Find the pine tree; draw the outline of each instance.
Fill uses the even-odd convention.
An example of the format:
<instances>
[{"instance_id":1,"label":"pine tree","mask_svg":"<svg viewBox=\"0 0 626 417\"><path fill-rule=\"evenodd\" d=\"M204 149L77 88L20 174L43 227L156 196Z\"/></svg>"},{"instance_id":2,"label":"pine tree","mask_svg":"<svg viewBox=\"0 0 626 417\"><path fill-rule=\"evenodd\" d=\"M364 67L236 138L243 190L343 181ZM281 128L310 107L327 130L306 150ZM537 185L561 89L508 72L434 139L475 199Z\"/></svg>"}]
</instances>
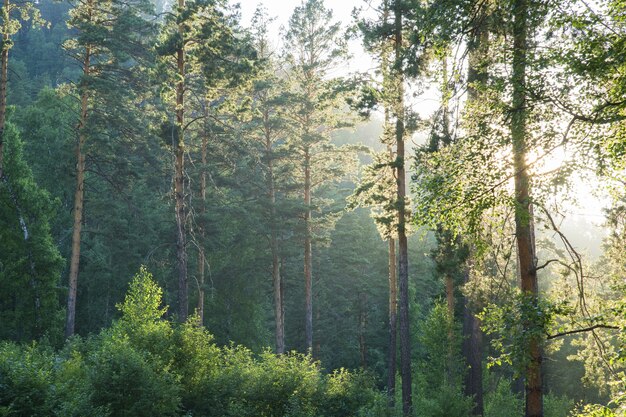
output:
<instances>
[{"instance_id":1,"label":"pine tree","mask_svg":"<svg viewBox=\"0 0 626 417\"><path fill-rule=\"evenodd\" d=\"M285 235L286 227L291 225L287 215L297 216L285 204L290 204L287 190L289 180L287 171L293 168L293 162L288 161L290 154L286 143L291 125L288 116L290 102L287 92L286 76L281 67L281 62L275 57L276 51L272 50L268 36L268 25L271 21L263 8L257 8L252 21L252 35L257 54L262 63L262 68L254 77L250 93L252 100L249 124L250 132L258 157L264 182L259 185L265 195L261 198L260 207L267 214L270 254L272 259L271 263L275 328L275 347L278 354L285 353L285 332L284 285L281 273L282 235Z\"/></svg>"},{"instance_id":2,"label":"pine tree","mask_svg":"<svg viewBox=\"0 0 626 417\"><path fill-rule=\"evenodd\" d=\"M173 116L163 123L165 134L171 139L174 156L174 170L173 193L175 209L178 286L178 319L182 322L186 321L188 314L188 222L189 210L185 179L185 160L188 149L186 134L195 121L206 118L202 116L191 119L186 116L191 109L187 99L190 94L191 79L200 78L205 98L218 99L213 93L226 85L232 87L250 73L254 65L254 55L247 39L243 36L239 36L236 17L228 12L225 1L192 1L178 0L177 6L168 17L162 31L157 51L160 57L157 78L161 85L162 98L168 110Z\"/></svg>"},{"instance_id":3,"label":"pine tree","mask_svg":"<svg viewBox=\"0 0 626 417\"><path fill-rule=\"evenodd\" d=\"M152 29L152 25L143 17L151 12L151 3L147 0L97 2L93 0L75 3L70 15L69 24L78 31L77 37L66 42L65 48L82 66L82 75L77 87L77 93L80 98L79 119L76 128L77 133L76 158L76 184L74 200L74 215L67 304L66 337L73 335L75 331L75 321L77 286L80 267L81 239L84 214L84 194L86 175L86 147L88 139L94 140L98 137L106 137L106 130L109 125L119 126L120 120L127 120L126 107L129 103L132 90L123 88L123 83L130 83L133 78L133 68L146 52L145 42L149 42Z\"/></svg>"},{"instance_id":4,"label":"pine tree","mask_svg":"<svg viewBox=\"0 0 626 417\"><path fill-rule=\"evenodd\" d=\"M9 51L13 45L12 37L21 29L21 22L32 19L35 24L42 24L43 22L40 17L39 10L34 7L32 3L28 2L21 4L13 4L8 0L4 0L0 11L1 15L0 28L0 32L2 36L0 55L0 178L3 178L3 154L4 140L3 138L6 121L7 107L7 90L9 59Z\"/></svg>"},{"instance_id":5,"label":"pine tree","mask_svg":"<svg viewBox=\"0 0 626 417\"><path fill-rule=\"evenodd\" d=\"M346 47L340 33L339 23L332 23L332 12L325 7L322 0L305 0L294 10L285 39L285 47L289 68L288 72L294 109L292 113L295 135L291 139L291 144L301 162L299 178L302 182L302 194L305 208L303 221L304 235L305 335L305 346L311 352L313 348L313 255L314 223L324 222L324 219L313 219L313 211L317 206L313 195L316 188L336 180L349 171L353 154L338 148L330 143L330 132L340 127L342 89L336 80L328 79L329 71L345 57Z\"/></svg>"}]
</instances>

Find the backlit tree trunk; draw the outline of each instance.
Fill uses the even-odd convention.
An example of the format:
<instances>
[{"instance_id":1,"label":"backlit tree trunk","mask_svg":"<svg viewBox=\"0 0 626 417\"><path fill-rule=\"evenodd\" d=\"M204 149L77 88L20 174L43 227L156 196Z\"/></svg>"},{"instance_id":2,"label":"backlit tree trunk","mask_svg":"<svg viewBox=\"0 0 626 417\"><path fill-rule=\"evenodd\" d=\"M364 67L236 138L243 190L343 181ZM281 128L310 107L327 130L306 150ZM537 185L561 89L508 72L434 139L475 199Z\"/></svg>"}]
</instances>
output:
<instances>
[{"instance_id":1,"label":"backlit tree trunk","mask_svg":"<svg viewBox=\"0 0 626 417\"><path fill-rule=\"evenodd\" d=\"M522 292L536 305L538 301L538 288L536 268L536 259L533 238L533 227L530 194L530 179L526 160L528 149L528 141L527 120L528 116L527 103L526 80L527 73L528 23L529 5L528 0L514 0L513 5L513 31L512 98L511 136L512 140L515 178L515 199L516 207L515 214L516 236L521 286ZM542 354L541 342L538 337L532 337L526 347L530 358L525 371L525 417L543 417ZM527 332L531 332L535 330L532 323L526 322L522 324Z\"/></svg>"},{"instance_id":2,"label":"backlit tree trunk","mask_svg":"<svg viewBox=\"0 0 626 417\"><path fill-rule=\"evenodd\" d=\"M204 217L206 213L206 181L207 159L207 150L209 129L205 128L204 134L202 138L201 151L201 160L202 166L200 180L200 188L201 206L200 210L201 220L199 223L199 233L200 237L198 259L198 271L199 275L198 290L198 296L197 313L199 317L200 324L204 325L204 310L205 292L204 288L205 284L206 257L204 247L206 236L205 220ZM208 117L208 114L205 114L205 121Z\"/></svg>"},{"instance_id":3,"label":"backlit tree trunk","mask_svg":"<svg viewBox=\"0 0 626 417\"><path fill-rule=\"evenodd\" d=\"M304 173L304 200L305 208L304 221L305 225L304 248L304 266L305 288L305 329L306 345L308 352L312 353L313 343L312 290L312 264L311 219L311 159L310 150L307 146L305 150Z\"/></svg>"},{"instance_id":4,"label":"backlit tree trunk","mask_svg":"<svg viewBox=\"0 0 626 417\"><path fill-rule=\"evenodd\" d=\"M404 79L401 64L402 38L402 11L396 0L395 15L395 55L396 61L395 76L397 77L395 106L396 126L396 148L397 196L398 262L399 298L399 312L401 363L402 391L403 415L410 416L412 412L412 401L411 392L412 388L411 363L411 345L409 325L409 310L408 247L406 232L406 221L405 217L406 203L406 180L404 135L405 137L404 111Z\"/></svg>"},{"instance_id":5,"label":"backlit tree trunk","mask_svg":"<svg viewBox=\"0 0 626 417\"><path fill-rule=\"evenodd\" d=\"M465 377L464 391L467 396L473 397L475 406L472 411L473 416L483 416L484 410L482 380L482 332L480 328L480 321L476 317L472 308L468 297L466 296L464 300L463 311L463 338L462 349L465 361L468 368ZM469 282L470 275L469 267L465 272L465 283Z\"/></svg>"},{"instance_id":6,"label":"backlit tree trunk","mask_svg":"<svg viewBox=\"0 0 626 417\"><path fill-rule=\"evenodd\" d=\"M397 328L397 271L396 244L395 239L389 237L388 244L388 261L389 307L389 344L388 367L388 371L387 392L390 406L393 407L395 403L395 387L396 383L395 378L396 374Z\"/></svg>"},{"instance_id":7,"label":"backlit tree trunk","mask_svg":"<svg viewBox=\"0 0 626 417\"><path fill-rule=\"evenodd\" d=\"M270 210L270 221L271 225L270 236L270 247L272 258L272 275L275 323L275 337L276 353L282 355L285 351L284 318L283 312L282 283L280 271L280 265L277 226L276 203L276 190L274 174L274 159L272 145L272 137L270 127L271 122L269 112L265 111L263 120L264 124L265 148L268 172L267 175Z\"/></svg>"}]
</instances>

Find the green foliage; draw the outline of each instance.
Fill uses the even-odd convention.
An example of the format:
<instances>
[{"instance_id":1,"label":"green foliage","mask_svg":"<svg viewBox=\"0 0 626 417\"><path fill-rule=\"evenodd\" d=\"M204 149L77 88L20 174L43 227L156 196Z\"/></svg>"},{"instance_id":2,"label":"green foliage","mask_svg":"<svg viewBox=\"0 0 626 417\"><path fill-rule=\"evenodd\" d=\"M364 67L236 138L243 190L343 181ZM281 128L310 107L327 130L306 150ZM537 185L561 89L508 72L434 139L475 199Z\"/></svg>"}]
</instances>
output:
<instances>
[{"instance_id":1,"label":"green foliage","mask_svg":"<svg viewBox=\"0 0 626 417\"><path fill-rule=\"evenodd\" d=\"M87 339L71 338L61 352L54 353L51 349L39 346L21 346L10 343L0 344L0 415L21 417L57 415L67 417L179 416L262 417L324 417L381 416L375 410L384 410L385 398L375 387L372 377L364 373L352 373L342 369L329 375L322 374L318 363L309 356L297 354L276 355L266 350L257 355L245 348L233 345L221 348L214 344L212 336L192 317L188 322L175 327L161 316L166 312L161 306L161 290L154 282L146 268L142 267L131 284L124 303L119 306L123 315L111 328Z\"/></svg>"},{"instance_id":2,"label":"green foliage","mask_svg":"<svg viewBox=\"0 0 626 417\"><path fill-rule=\"evenodd\" d=\"M22 346L11 343L1 342L0 347L0 416L7 417L42 417L51 415L54 402L53 380L54 374L54 356L50 350L38 345Z\"/></svg>"},{"instance_id":3,"label":"green foliage","mask_svg":"<svg viewBox=\"0 0 626 417\"><path fill-rule=\"evenodd\" d=\"M97 349L91 353L87 360L87 382L90 392L90 403L96 408L105 409L109 415L122 417L141 416L149 417L177 415L179 407L179 387L176 376L168 371L167 367L162 367L160 361L155 361L150 353L136 348L126 339L110 336L105 333Z\"/></svg>"},{"instance_id":4,"label":"green foliage","mask_svg":"<svg viewBox=\"0 0 626 417\"><path fill-rule=\"evenodd\" d=\"M513 393L511 380L499 377L490 372L488 380L489 386L485 394L485 410L484 417L497 417L505 415L509 417L523 417L524 403L522 395L514 392ZM544 398L544 417L566 417L570 416L570 412L574 407L574 401L564 396L557 396L547 392Z\"/></svg>"},{"instance_id":5,"label":"green foliage","mask_svg":"<svg viewBox=\"0 0 626 417\"><path fill-rule=\"evenodd\" d=\"M521 417L523 414L523 399L518 395L512 392L510 380L500 379L492 390L485 392L485 410L484 417L499 417L503 416L514 417Z\"/></svg>"},{"instance_id":6,"label":"green foliage","mask_svg":"<svg viewBox=\"0 0 626 417\"><path fill-rule=\"evenodd\" d=\"M54 338L61 325L62 315L58 302L58 282L62 267L63 261L52 239L49 223L54 215L54 204L48 193L37 186L30 169L24 159L22 142L13 124L7 124L4 133L4 175L0 180L0 239L2 246L0 253L0 330L0 339L29 340L41 337L47 332Z\"/></svg>"},{"instance_id":7,"label":"green foliage","mask_svg":"<svg viewBox=\"0 0 626 417\"><path fill-rule=\"evenodd\" d=\"M141 326L152 325L160 321L167 310L161 307L162 299L162 290L155 282L145 266L141 266L140 270L131 283L123 303L117 306L123 315L121 321L134 330Z\"/></svg>"},{"instance_id":8,"label":"green foliage","mask_svg":"<svg viewBox=\"0 0 626 417\"><path fill-rule=\"evenodd\" d=\"M342 368L328 375L325 383L324 392L324 396L319 407L321 411L321 416L367 416L376 411L382 414L383 408L386 404L386 397L381 393L371 389L373 383L371 375L363 371L351 373Z\"/></svg>"},{"instance_id":9,"label":"green foliage","mask_svg":"<svg viewBox=\"0 0 626 417\"><path fill-rule=\"evenodd\" d=\"M474 406L473 400L462 393L461 386L442 385L437 389L432 391L431 394L425 396L418 394L415 400L416 408L422 416L433 417L468 417Z\"/></svg>"},{"instance_id":10,"label":"green foliage","mask_svg":"<svg viewBox=\"0 0 626 417\"><path fill-rule=\"evenodd\" d=\"M462 386L465 370L460 349L461 345L460 330L447 309L447 305L441 301L434 305L429 314L420 326L419 337L420 359L415 383L417 391L416 406L421 415L432 417L468 417L474 405L472 399L464 395Z\"/></svg>"},{"instance_id":11,"label":"green foliage","mask_svg":"<svg viewBox=\"0 0 626 417\"><path fill-rule=\"evenodd\" d=\"M571 414L571 417L618 417L618 415L611 409L607 407L599 405L588 404L583 407L579 410Z\"/></svg>"},{"instance_id":12,"label":"green foliage","mask_svg":"<svg viewBox=\"0 0 626 417\"><path fill-rule=\"evenodd\" d=\"M162 290L155 282L145 266L141 266L139 271L132 280L123 303L117 306L123 315L112 327L112 337L128 340L132 347L161 356L169 357L168 349L171 343L172 333L171 325L162 319L168 307L161 307L162 299Z\"/></svg>"},{"instance_id":13,"label":"green foliage","mask_svg":"<svg viewBox=\"0 0 626 417\"><path fill-rule=\"evenodd\" d=\"M527 348L532 340L540 341L545 340L549 329L559 315L564 315L570 312L566 304L557 305L544 299L538 299L531 294L518 293L512 301L500 306L491 303L480 315L485 333L493 337L491 343L499 356L490 358L489 366L506 364L513 365L517 373L521 375L530 360L529 353Z\"/></svg>"},{"instance_id":14,"label":"green foliage","mask_svg":"<svg viewBox=\"0 0 626 417\"><path fill-rule=\"evenodd\" d=\"M570 412L574 407L574 401L573 401L565 396L557 396L549 393L545 396L544 403L544 412L546 417L566 417L570 416Z\"/></svg>"}]
</instances>

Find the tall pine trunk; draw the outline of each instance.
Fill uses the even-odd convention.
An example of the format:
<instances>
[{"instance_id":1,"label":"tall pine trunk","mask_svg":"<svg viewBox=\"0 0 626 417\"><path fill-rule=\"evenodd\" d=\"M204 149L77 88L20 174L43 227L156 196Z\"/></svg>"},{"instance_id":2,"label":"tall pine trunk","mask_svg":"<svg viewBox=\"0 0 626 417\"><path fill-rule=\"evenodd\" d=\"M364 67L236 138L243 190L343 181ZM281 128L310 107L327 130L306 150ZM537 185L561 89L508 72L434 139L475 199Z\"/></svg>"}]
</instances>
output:
<instances>
[{"instance_id":1,"label":"tall pine trunk","mask_svg":"<svg viewBox=\"0 0 626 417\"><path fill-rule=\"evenodd\" d=\"M359 342L360 362L360 366L363 370L367 368L367 344L366 340L367 320L367 308L368 300L367 293L361 292L359 295ZM319 308L316 310L319 311Z\"/></svg>"},{"instance_id":2,"label":"tall pine trunk","mask_svg":"<svg viewBox=\"0 0 626 417\"><path fill-rule=\"evenodd\" d=\"M178 300L179 304L178 319L181 322L186 321L188 314L188 288L187 265L186 242L186 216L184 182L184 155L185 151L184 130L184 117L185 61L185 48L181 40L181 45L177 51L177 72L178 80L176 84L176 122L177 142L175 148L175 159L174 186L175 208L177 240L176 239L177 256L178 278ZM183 12L185 8L185 0L178 0L179 13ZM178 30L182 40L184 38L184 28L181 23Z\"/></svg>"},{"instance_id":3,"label":"tall pine trunk","mask_svg":"<svg viewBox=\"0 0 626 417\"><path fill-rule=\"evenodd\" d=\"M388 302L389 310L389 322L388 335L389 339L387 391L388 400L388 404L391 409L395 408L396 375L397 363L397 310L398 294L397 271L396 240L393 231L390 231L390 235L388 241L388 288L389 298ZM393 89L394 80L390 65L390 49L385 38L381 47L381 71L383 75L383 85L385 90L389 88ZM391 116L393 111L391 107L390 103L386 103L384 111L384 124L385 132L389 128ZM383 0L382 20L385 27L388 24L390 11L389 0ZM384 138L387 144L387 150L390 162L395 160L394 148L391 142L392 139L385 134ZM393 179L397 172L392 164L390 164L390 175Z\"/></svg>"},{"instance_id":4,"label":"tall pine trunk","mask_svg":"<svg viewBox=\"0 0 626 417\"><path fill-rule=\"evenodd\" d=\"M6 101L8 77L8 57L10 41L8 28L6 26L3 30L3 46L0 55L0 179L2 179L4 175L3 170L4 131L6 122ZM3 7L3 11L7 17L8 16L10 7L9 0L4 0ZM9 24L9 21L5 22L5 26Z\"/></svg>"},{"instance_id":5,"label":"tall pine trunk","mask_svg":"<svg viewBox=\"0 0 626 417\"><path fill-rule=\"evenodd\" d=\"M78 140L76 150L76 185L74 203L74 211L72 241L69 278L66 317L65 337L68 338L74 334L75 330L75 319L77 292L77 286L80 263L81 241L82 224L83 220L84 198L85 160L84 147L86 139L85 127L87 122L89 98L86 86L87 79L90 75L91 63L91 49L86 47L83 61L83 81L81 87L81 106L79 122L77 127L78 135ZM89 20L91 20L94 6L93 0L88 0L87 4L88 8Z\"/></svg>"},{"instance_id":6,"label":"tall pine trunk","mask_svg":"<svg viewBox=\"0 0 626 417\"><path fill-rule=\"evenodd\" d=\"M274 174L274 160L271 137L270 124L271 123L269 114L266 110L264 114L265 138L265 149L267 161L268 176L267 181L269 202L270 206L270 249L272 257L272 275L275 323L275 346L277 355L285 353L284 316L283 309L282 286L278 240L276 205L276 188Z\"/></svg>"},{"instance_id":7,"label":"tall pine trunk","mask_svg":"<svg viewBox=\"0 0 626 417\"><path fill-rule=\"evenodd\" d=\"M396 161L395 166L396 170L397 190L398 264L399 296L399 316L401 363L402 393L403 412L404 416L410 416L412 411L412 401L411 348L409 314L408 250L405 213L406 207L406 181L405 158L405 147L404 138L405 134L404 113L404 79L402 66L402 12L397 0L395 6L395 38L394 42L395 52L396 100L395 105L396 127Z\"/></svg>"},{"instance_id":8,"label":"tall pine trunk","mask_svg":"<svg viewBox=\"0 0 626 417\"><path fill-rule=\"evenodd\" d=\"M395 404L396 372L397 352L397 269L396 246L395 239L389 237L388 244L388 268L389 272L388 276L389 292L389 343L388 366L388 370L387 393L390 407L393 408Z\"/></svg>"},{"instance_id":9,"label":"tall pine trunk","mask_svg":"<svg viewBox=\"0 0 626 417\"><path fill-rule=\"evenodd\" d=\"M530 197L530 179L526 161L528 142L527 120L528 116L526 87L527 63L529 4L528 0L514 0L513 5L513 51L512 74L512 100L511 135L512 141L515 178L515 224L521 289L525 297L530 297L532 305L536 306L538 302L538 288L535 251L533 239L533 227ZM542 354L541 340L535 336L530 339L526 348L530 358L525 370L525 417L543 417ZM523 322L524 330L532 334L535 330L532 322Z\"/></svg>"},{"instance_id":10,"label":"tall pine trunk","mask_svg":"<svg viewBox=\"0 0 626 417\"><path fill-rule=\"evenodd\" d=\"M311 219L311 157L309 147L305 148L304 175L304 200L305 210L304 219L305 227L304 250L304 266L305 288L305 334L307 351L312 354L313 342L312 285L312 252Z\"/></svg>"},{"instance_id":11,"label":"tall pine trunk","mask_svg":"<svg viewBox=\"0 0 626 417\"><path fill-rule=\"evenodd\" d=\"M475 315L470 302L469 298L465 295L463 307L463 336L462 349L465 362L468 367L465 377L464 394L474 398L474 406L472 410L472 415L481 417L484 413L483 388L482 356L483 352L482 337L482 332L480 328L480 321ZM466 268L464 279L465 283L469 282L470 276L470 269Z\"/></svg>"},{"instance_id":12,"label":"tall pine trunk","mask_svg":"<svg viewBox=\"0 0 626 417\"><path fill-rule=\"evenodd\" d=\"M204 312L205 290L204 291L205 282L206 258L204 246L206 237L205 213L206 215L206 178L207 164L208 128L206 128L202 138L201 151L201 160L202 166L200 180L200 190L201 204L200 211L201 219L199 223L199 229L200 241L198 247L198 271L199 275L198 290L198 297L197 312L201 326L204 325ZM208 114L205 114L205 121L208 117Z\"/></svg>"}]
</instances>

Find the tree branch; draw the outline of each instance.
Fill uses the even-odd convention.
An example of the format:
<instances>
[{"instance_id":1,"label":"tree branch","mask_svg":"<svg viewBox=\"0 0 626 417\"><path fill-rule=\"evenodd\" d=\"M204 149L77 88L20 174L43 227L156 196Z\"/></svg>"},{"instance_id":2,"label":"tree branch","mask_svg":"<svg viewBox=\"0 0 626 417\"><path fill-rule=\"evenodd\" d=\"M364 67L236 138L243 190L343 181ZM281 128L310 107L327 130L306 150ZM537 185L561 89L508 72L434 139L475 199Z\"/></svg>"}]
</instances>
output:
<instances>
[{"instance_id":1,"label":"tree branch","mask_svg":"<svg viewBox=\"0 0 626 417\"><path fill-rule=\"evenodd\" d=\"M577 329L563 332L552 335L547 335L547 340L555 339L555 338L581 333L592 331L600 328L604 329L608 329L619 330L619 327L615 326L601 324L597 324L586 328Z\"/></svg>"}]
</instances>

